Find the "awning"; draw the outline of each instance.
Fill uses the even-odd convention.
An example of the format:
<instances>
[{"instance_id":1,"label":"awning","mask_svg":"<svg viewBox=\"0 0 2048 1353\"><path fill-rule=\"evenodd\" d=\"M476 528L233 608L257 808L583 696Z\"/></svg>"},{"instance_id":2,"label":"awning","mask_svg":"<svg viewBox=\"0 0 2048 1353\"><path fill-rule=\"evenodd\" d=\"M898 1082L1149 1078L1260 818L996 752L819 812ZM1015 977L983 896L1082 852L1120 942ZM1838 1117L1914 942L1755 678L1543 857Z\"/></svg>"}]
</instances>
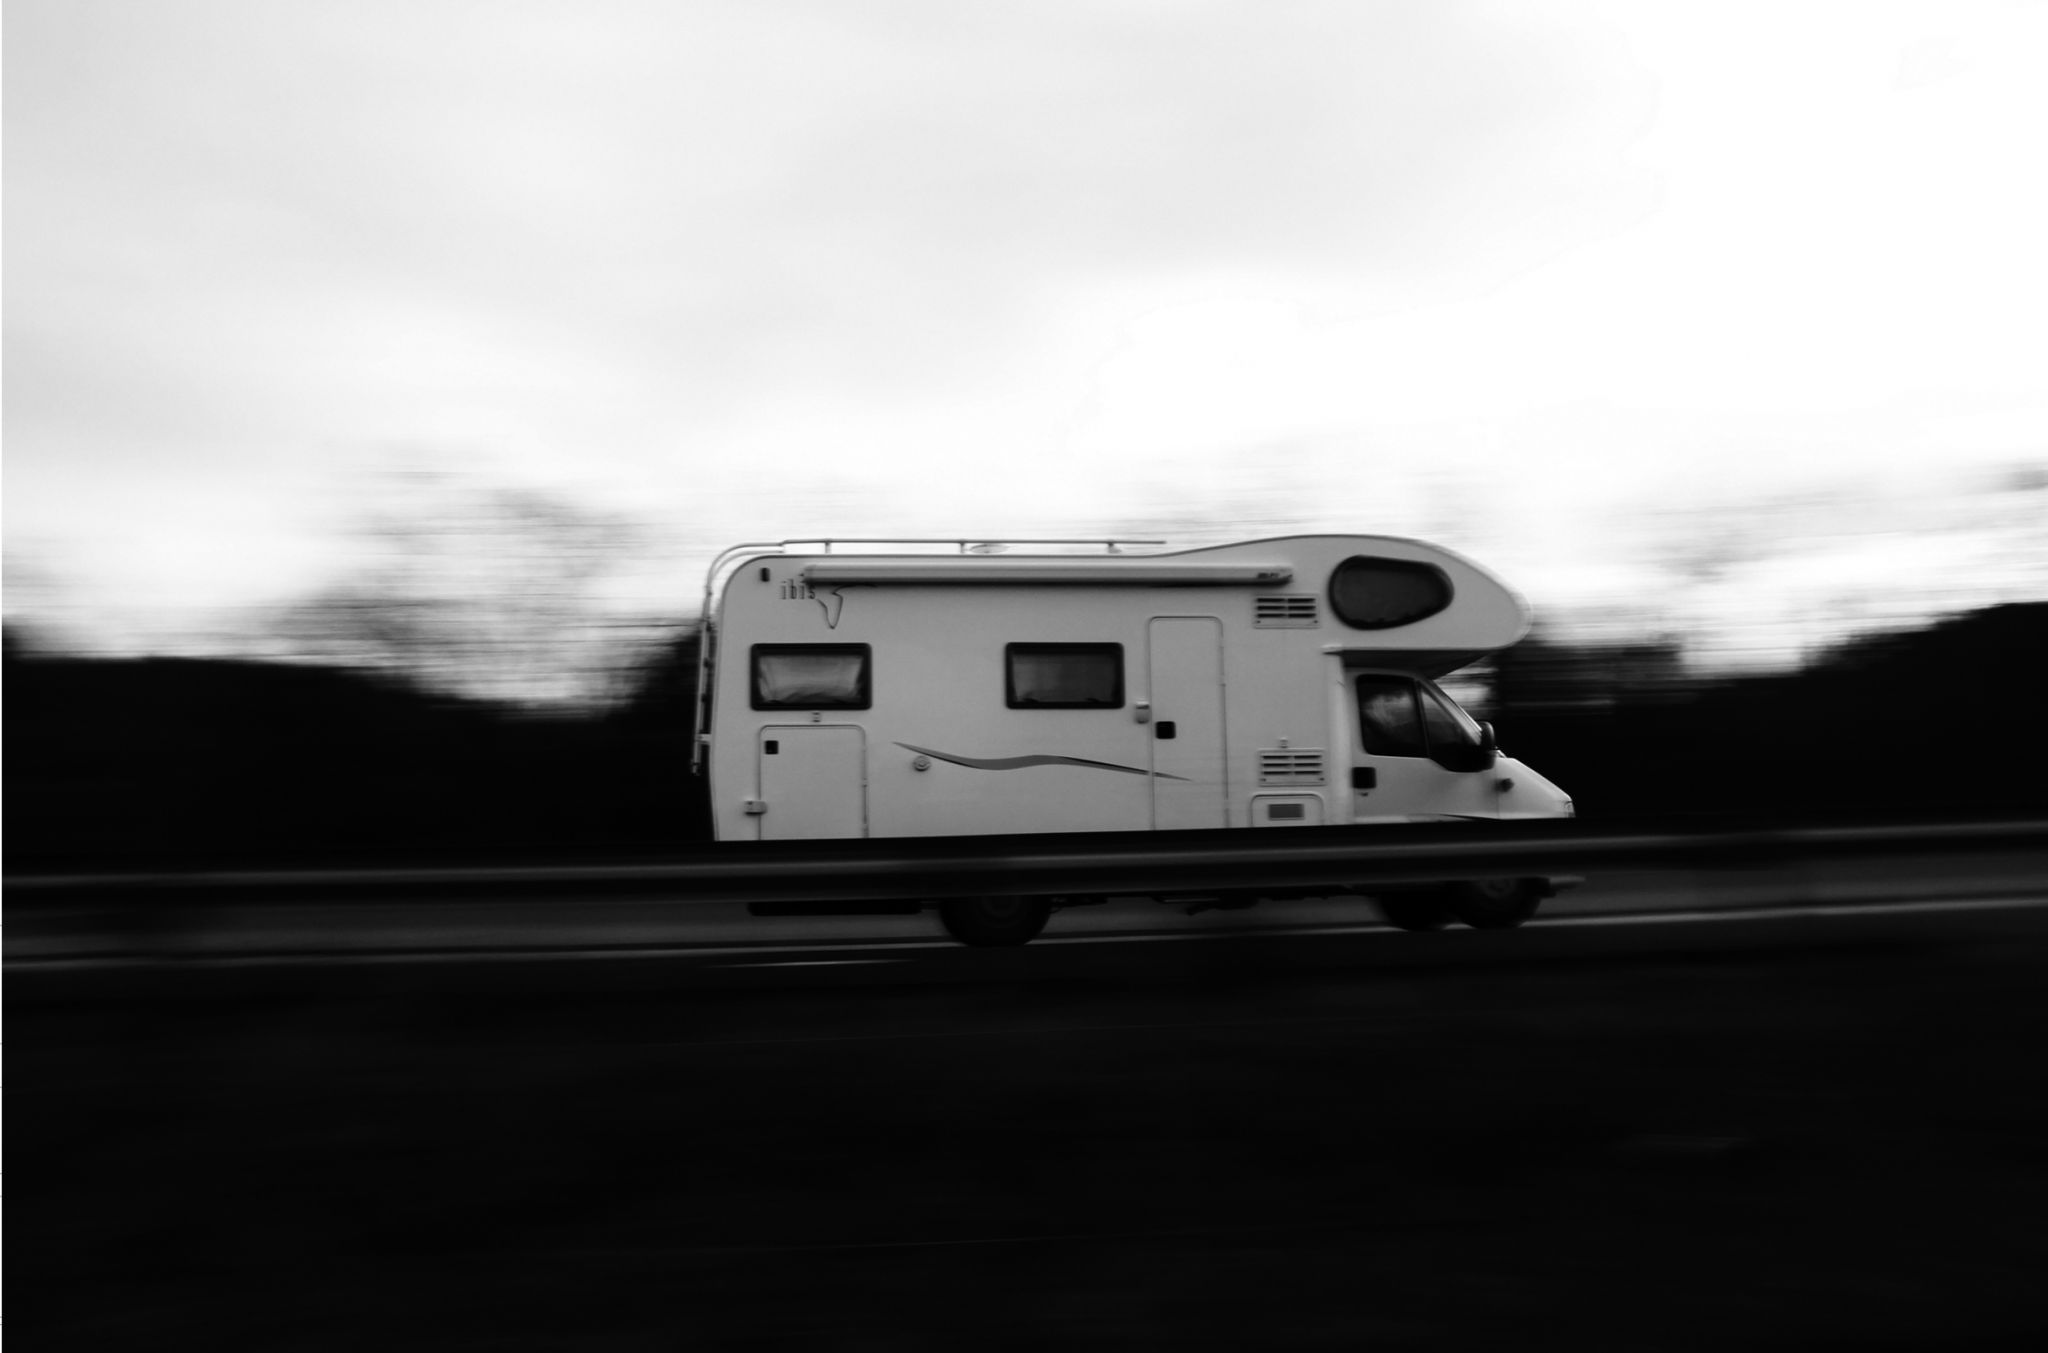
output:
<instances>
[{"instance_id":1,"label":"awning","mask_svg":"<svg viewBox=\"0 0 2048 1353\"><path fill-rule=\"evenodd\" d=\"M804 580L813 585L872 584L1155 586L1267 586L1288 583L1294 574L1288 565L1178 562L1138 558L1116 559L1052 559L972 557L906 560L854 558L815 561L800 570Z\"/></svg>"}]
</instances>

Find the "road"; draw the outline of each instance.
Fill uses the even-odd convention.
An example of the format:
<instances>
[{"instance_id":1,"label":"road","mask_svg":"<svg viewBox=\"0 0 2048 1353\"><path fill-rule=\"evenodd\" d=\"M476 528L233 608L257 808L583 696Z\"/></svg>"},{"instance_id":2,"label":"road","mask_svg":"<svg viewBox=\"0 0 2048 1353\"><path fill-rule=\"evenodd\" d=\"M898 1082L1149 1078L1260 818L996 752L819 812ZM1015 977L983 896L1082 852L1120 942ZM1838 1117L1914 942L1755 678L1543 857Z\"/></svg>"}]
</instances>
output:
<instances>
[{"instance_id":1,"label":"road","mask_svg":"<svg viewBox=\"0 0 2048 1353\"><path fill-rule=\"evenodd\" d=\"M656 900L430 901L397 896L338 904L220 899L166 914L9 905L6 939L7 972L18 988L147 961L220 969L320 965L643 964L657 961L696 972L839 967L887 968L929 973L972 972L930 912L909 916L755 918L739 903L691 904ZM1271 950L1290 937L1333 947L1340 938L1376 953L1488 954L1613 941L1554 938L1550 932L1619 926L1654 948L1689 943L1673 926L1726 930L1740 920L1787 937L1793 916L1849 918L1856 907L1912 905L1959 912L1986 905L2019 906L2048 894L2048 861L2036 850L1956 855L1600 873L1546 902L1538 920L1513 939L1461 931L1438 937L1388 934L1368 902L1349 898L1299 900L1190 915L1188 907L1135 898L1059 912L1032 948L1035 968L1050 972L1111 961L1104 953L1082 958L1080 949L1129 950L1115 960L1142 966L1208 960L1166 956L1164 948L1260 937Z\"/></svg>"},{"instance_id":2,"label":"road","mask_svg":"<svg viewBox=\"0 0 2048 1353\"><path fill-rule=\"evenodd\" d=\"M1521 932L1393 933L1339 903L1181 918L1146 905L1074 913L1025 950L969 950L942 943L919 921L802 923L628 912L561 919L481 902L460 916L388 903L368 915L214 913L141 962L69 956L9 934L14 1195L13 1326L40 1347L488 1348L1431 1347L2034 1347L2048 1331L2040 1221L2048 1199L2048 904L2020 861L1986 860L1868 874L1747 871L1598 878Z\"/></svg>"}]
</instances>

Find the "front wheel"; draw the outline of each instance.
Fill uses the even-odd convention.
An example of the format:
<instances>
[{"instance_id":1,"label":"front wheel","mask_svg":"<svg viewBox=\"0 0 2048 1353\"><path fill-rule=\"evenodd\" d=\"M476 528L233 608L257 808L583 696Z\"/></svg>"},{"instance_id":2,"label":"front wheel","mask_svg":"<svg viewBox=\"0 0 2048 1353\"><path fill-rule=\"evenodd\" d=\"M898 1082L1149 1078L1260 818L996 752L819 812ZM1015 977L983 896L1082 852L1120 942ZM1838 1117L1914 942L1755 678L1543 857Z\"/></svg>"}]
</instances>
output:
<instances>
[{"instance_id":1,"label":"front wheel","mask_svg":"<svg viewBox=\"0 0 2048 1353\"><path fill-rule=\"evenodd\" d=\"M948 899L940 904L940 919L947 932L962 944L978 947L1003 947L1023 945L1038 935L1045 927L1051 910L1049 901L1041 897L983 895Z\"/></svg>"},{"instance_id":2,"label":"front wheel","mask_svg":"<svg viewBox=\"0 0 2048 1353\"><path fill-rule=\"evenodd\" d=\"M1545 880L1530 878L1494 878L1464 882L1451 887L1448 897L1450 909L1463 924L1479 929L1503 929L1517 927L1534 915L1541 901L1550 891Z\"/></svg>"}]
</instances>

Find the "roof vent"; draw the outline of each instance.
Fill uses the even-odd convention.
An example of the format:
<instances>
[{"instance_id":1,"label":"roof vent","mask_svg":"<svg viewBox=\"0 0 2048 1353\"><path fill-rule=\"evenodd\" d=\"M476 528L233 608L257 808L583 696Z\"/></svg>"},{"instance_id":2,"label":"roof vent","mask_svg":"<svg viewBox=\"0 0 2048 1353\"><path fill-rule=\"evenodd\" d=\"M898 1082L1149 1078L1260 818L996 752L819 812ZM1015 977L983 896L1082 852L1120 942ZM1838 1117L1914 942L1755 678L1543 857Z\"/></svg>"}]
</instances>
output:
<instances>
[{"instance_id":1,"label":"roof vent","mask_svg":"<svg viewBox=\"0 0 2048 1353\"><path fill-rule=\"evenodd\" d=\"M1315 628L1319 625L1317 599L1314 594L1257 596L1254 600L1254 628Z\"/></svg>"},{"instance_id":2,"label":"roof vent","mask_svg":"<svg viewBox=\"0 0 2048 1353\"><path fill-rule=\"evenodd\" d=\"M1261 749L1259 753L1259 784L1264 785L1319 785L1325 783L1325 752L1320 749Z\"/></svg>"}]
</instances>

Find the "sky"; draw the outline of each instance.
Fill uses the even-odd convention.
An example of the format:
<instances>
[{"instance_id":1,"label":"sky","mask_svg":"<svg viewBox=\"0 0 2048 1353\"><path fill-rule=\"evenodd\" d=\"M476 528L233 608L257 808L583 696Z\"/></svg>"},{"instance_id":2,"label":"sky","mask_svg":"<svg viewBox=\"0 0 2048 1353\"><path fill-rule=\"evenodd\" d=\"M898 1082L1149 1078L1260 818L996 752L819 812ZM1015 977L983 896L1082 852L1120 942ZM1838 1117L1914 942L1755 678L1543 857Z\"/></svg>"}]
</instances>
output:
<instances>
[{"instance_id":1,"label":"sky","mask_svg":"<svg viewBox=\"0 0 2048 1353\"><path fill-rule=\"evenodd\" d=\"M1191 544L1318 529L1428 535L1503 572L1546 614L1678 630L1731 651L1787 653L1858 623L2048 592L2048 431L2048 3L1328 3L578 0L8 0L5 15L5 518L9 612L58 612L83 643L160 649L316 590L361 567L364 506L419 468L554 495L639 524L606 604L646 616L694 612L703 560L727 542L789 536L1157 533Z\"/></svg>"}]
</instances>

